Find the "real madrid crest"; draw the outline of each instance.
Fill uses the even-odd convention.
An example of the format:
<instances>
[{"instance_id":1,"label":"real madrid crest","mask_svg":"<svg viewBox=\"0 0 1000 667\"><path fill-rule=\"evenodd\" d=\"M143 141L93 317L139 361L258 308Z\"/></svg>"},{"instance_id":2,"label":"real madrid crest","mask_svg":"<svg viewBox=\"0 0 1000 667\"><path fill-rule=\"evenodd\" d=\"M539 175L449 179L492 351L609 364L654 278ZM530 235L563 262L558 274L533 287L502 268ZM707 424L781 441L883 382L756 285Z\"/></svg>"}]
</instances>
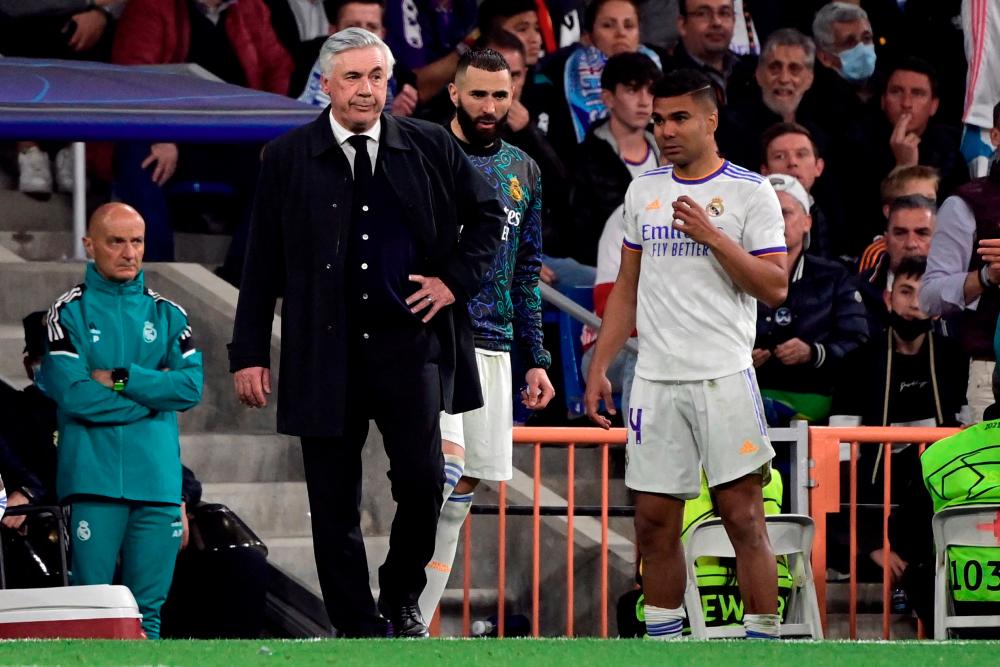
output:
<instances>
[{"instance_id":1,"label":"real madrid crest","mask_svg":"<svg viewBox=\"0 0 1000 667\"><path fill-rule=\"evenodd\" d=\"M709 215L713 217L720 217L724 212L724 205L721 197L714 197L706 207L706 210Z\"/></svg>"},{"instance_id":2,"label":"real madrid crest","mask_svg":"<svg viewBox=\"0 0 1000 667\"><path fill-rule=\"evenodd\" d=\"M146 321L144 325L143 332L143 338L146 343L152 343L156 340L157 336L157 332L154 325L151 321Z\"/></svg>"},{"instance_id":3,"label":"real madrid crest","mask_svg":"<svg viewBox=\"0 0 1000 667\"><path fill-rule=\"evenodd\" d=\"M517 177L511 175L509 184L511 197L517 202L521 202L524 197L523 191Z\"/></svg>"}]
</instances>

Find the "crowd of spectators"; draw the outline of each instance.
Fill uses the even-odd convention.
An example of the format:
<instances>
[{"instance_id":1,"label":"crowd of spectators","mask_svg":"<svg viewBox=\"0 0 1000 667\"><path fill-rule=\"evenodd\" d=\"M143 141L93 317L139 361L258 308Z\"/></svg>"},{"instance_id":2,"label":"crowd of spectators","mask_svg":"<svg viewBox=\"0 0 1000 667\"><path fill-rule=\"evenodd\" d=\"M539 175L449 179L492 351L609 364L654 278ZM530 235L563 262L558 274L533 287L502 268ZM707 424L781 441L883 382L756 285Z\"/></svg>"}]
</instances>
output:
<instances>
[{"instance_id":1,"label":"crowd of spectators","mask_svg":"<svg viewBox=\"0 0 1000 667\"><path fill-rule=\"evenodd\" d=\"M195 63L225 82L289 96L323 108L318 49L326 35L347 27L362 27L385 38L397 59L386 107L391 113L447 122L454 111L446 92L462 52L487 45L508 59L516 90L503 135L540 164L544 187L544 280L558 288L593 285L598 315L615 278L621 237L620 205L631 179L662 162L650 125L652 84L666 71L689 67L708 75L720 106L717 140L724 158L769 177L782 205L789 253L789 297L777 308L759 305L754 361L771 426L803 418L813 424L833 423L950 425L979 420L991 400L996 323L1000 308L1000 213L1000 181L983 168L1000 140L1000 88L991 88L1000 60L987 37L996 9L971 17L957 0L862 0L855 2L745 0L46 0L28 3L0 0L0 54L105 61L122 64ZM136 207L147 222L147 261L174 258L168 184L179 179L225 181L245 206L252 198L260 146L186 145L155 141L115 145L111 195ZM73 186L65 148L26 139L16 145L21 190L36 196ZM25 477L10 485L13 506L42 484ZM236 233L235 262L225 276L238 285L242 234ZM621 384L627 387L635 365L624 352Z\"/></svg>"}]
</instances>

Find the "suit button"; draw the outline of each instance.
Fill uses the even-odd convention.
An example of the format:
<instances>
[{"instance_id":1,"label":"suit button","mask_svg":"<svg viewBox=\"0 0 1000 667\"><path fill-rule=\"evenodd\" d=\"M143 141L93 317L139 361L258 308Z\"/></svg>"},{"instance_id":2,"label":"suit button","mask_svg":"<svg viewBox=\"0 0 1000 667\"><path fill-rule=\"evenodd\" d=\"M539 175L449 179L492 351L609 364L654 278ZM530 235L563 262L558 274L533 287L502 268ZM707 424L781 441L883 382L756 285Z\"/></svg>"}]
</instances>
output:
<instances>
[{"instance_id":1,"label":"suit button","mask_svg":"<svg viewBox=\"0 0 1000 667\"><path fill-rule=\"evenodd\" d=\"M363 205L362 207L362 211L367 212L369 209L370 208L366 205Z\"/></svg>"},{"instance_id":2,"label":"suit button","mask_svg":"<svg viewBox=\"0 0 1000 667\"><path fill-rule=\"evenodd\" d=\"M368 266L368 264L366 263L362 263L361 265L361 269L363 270L367 270Z\"/></svg>"},{"instance_id":3,"label":"suit button","mask_svg":"<svg viewBox=\"0 0 1000 667\"><path fill-rule=\"evenodd\" d=\"M364 333L363 336L364 339L367 340L371 337L369 335L368 333Z\"/></svg>"},{"instance_id":4,"label":"suit button","mask_svg":"<svg viewBox=\"0 0 1000 667\"><path fill-rule=\"evenodd\" d=\"M328 263L325 266L326 269L329 270L332 268L332 265Z\"/></svg>"},{"instance_id":5,"label":"suit button","mask_svg":"<svg viewBox=\"0 0 1000 667\"><path fill-rule=\"evenodd\" d=\"M332 208L338 208L338 204L337 203L333 203L332 206Z\"/></svg>"},{"instance_id":6,"label":"suit button","mask_svg":"<svg viewBox=\"0 0 1000 667\"><path fill-rule=\"evenodd\" d=\"M369 239L369 235L367 234L362 234L362 240L367 240Z\"/></svg>"},{"instance_id":7,"label":"suit button","mask_svg":"<svg viewBox=\"0 0 1000 667\"><path fill-rule=\"evenodd\" d=\"M332 324L328 324L325 328L327 332L332 332L334 328Z\"/></svg>"},{"instance_id":8,"label":"suit button","mask_svg":"<svg viewBox=\"0 0 1000 667\"><path fill-rule=\"evenodd\" d=\"M363 293L362 295L362 299L364 300L368 300L369 296L367 293Z\"/></svg>"}]
</instances>

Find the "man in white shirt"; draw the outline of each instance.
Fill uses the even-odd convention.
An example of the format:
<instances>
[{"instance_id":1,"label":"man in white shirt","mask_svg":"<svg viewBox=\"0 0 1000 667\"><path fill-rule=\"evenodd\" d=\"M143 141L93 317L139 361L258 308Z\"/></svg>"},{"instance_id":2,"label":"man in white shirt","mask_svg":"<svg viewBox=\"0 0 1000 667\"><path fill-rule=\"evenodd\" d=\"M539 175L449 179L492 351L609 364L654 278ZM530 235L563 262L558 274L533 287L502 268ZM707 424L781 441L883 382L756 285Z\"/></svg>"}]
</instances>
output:
<instances>
[{"instance_id":1,"label":"man in white shirt","mask_svg":"<svg viewBox=\"0 0 1000 667\"><path fill-rule=\"evenodd\" d=\"M786 254L782 214L776 194L765 178L720 159L713 135L719 123L716 100L707 76L691 70L676 70L654 85L653 119L657 143L671 166L653 170L635 179L626 193L621 270L608 302L587 384L586 404L589 417L606 429L611 423L596 411L600 400L612 407L611 391L605 370L634 327L639 331L639 354L629 408L626 484L636 492L636 533L644 568L645 615L649 636L661 639L679 638L683 623L684 557L680 539L684 500L698 496L703 470L737 555L736 574L746 611L744 622L748 638L766 638L778 636L777 578L764 520L762 492L773 456L751 361L757 299L773 307L781 303L787 295Z\"/></svg>"}]
</instances>

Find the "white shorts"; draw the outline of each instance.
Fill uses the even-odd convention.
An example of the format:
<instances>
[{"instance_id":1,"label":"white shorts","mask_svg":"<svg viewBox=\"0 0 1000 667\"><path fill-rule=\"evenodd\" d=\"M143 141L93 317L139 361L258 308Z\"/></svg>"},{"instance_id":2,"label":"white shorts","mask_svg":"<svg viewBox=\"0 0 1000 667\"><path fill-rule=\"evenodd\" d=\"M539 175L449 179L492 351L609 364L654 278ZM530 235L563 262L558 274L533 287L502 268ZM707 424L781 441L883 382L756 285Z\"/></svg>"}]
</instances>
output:
<instances>
[{"instance_id":1,"label":"white shorts","mask_svg":"<svg viewBox=\"0 0 1000 667\"><path fill-rule=\"evenodd\" d=\"M700 470L704 470L710 488L759 471L767 478L774 453L768 438L762 402L753 369L742 372L714 380L683 382L661 382L635 377L629 403L626 472L626 486L637 491L665 494L691 500L700 494Z\"/></svg>"},{"instance_id":2,"label":"white shorts","mask_svg":"<svg viewBox=\"0 0 1000 667\"><path fill-rule=\"evenodd\" d=\"M465 448L464 475L472 478L493 481L506 481L512 478L513 401L512 392L512 374L509 353L476 348L476 359L484 401L483 407L469 412L453 415L442 412L440 422L442 439L453 442Z\"/></svg>"}]
</instances>

